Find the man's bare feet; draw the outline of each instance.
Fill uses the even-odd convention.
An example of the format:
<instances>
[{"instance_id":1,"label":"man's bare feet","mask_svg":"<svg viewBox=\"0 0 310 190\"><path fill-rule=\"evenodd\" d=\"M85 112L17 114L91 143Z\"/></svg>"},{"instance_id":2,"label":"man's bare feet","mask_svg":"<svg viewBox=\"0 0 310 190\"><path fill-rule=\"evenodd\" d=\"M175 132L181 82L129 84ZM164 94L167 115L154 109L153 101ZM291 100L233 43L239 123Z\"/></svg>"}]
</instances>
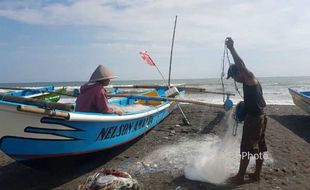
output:
<instances>
[{"instance_id":1,"label":"man's bare feet","mask_svg":"<svg viewBox=\"0 0 310 190\"><path fill-rule=\"evenodd\" d=\"M237 175L235 176L228 178L227 182L230 183L237 185L240 185L245 183L244 178L245 177L241 177Z\"/></svg>"},{"instance_id":2,"label":"man's bare feet","mask_svg":"<svg viewBox=\"0 0 310 190\"><path fill-rule=\"evenodd\" d=\"M260 177L259 174L254 173L250 173L249 175L248 173L249 178L255 181L259 182L260 181Z\"/></svg>"}]
</instances>

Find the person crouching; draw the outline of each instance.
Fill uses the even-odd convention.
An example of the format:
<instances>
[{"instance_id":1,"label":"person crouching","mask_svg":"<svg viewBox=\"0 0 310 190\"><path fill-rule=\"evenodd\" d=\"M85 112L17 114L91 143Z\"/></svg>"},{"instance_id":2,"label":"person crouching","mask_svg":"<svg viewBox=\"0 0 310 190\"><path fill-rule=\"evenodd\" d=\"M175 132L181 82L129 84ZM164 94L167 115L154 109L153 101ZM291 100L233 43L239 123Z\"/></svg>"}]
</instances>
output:
<instances>
[{"instance_id":1,"label":"person crouching","mask_svg":"<svg viewBox=\"0 0 310 190\"><path fill-rule=\"evenodd\" d=\"M121 115L123 114L122 110L114 108L114 109L108 106L108 102L107 93L106 89L104 87L109 85L111 79L117 78L118 77L113 74L113 72L106 67L102 65L99 65L96 69L91 76L89 81L80 88L80 95L77 97L76 102L76 108L75 110L79 112L89 112L115 114Z\"/></svg>"}]
</instances>

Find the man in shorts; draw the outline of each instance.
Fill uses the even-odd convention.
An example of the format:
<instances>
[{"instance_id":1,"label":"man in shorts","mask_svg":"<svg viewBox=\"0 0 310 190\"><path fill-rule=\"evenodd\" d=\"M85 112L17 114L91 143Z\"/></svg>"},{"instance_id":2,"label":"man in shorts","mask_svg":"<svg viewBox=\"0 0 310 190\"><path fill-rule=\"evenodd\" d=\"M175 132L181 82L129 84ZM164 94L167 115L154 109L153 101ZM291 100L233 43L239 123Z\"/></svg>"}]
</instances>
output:
<instances>
[{"instance_id":1,"label":"man in shorts","mask_svg":"<svg viewBox=\"0 0 310 190\"><path fill-rule=\"evenodd\" d=\"M252 72L247 69L243 61L239 56L234 48L234 42L229 36L225 42L226 46L230 51L235 63L230 66L228 70L227 79L231 77L236 81L243 84L244 103L244 107L246 114L243 129L240 151L241 156L239 170L237 174L229 179L229 181L236 184L240 184L244 183L244 178L249 161L252 155L256 160L256 165L255 172L249 175L250 178L256 181L260 181L260 175L262 166L264 159L264 154L267 150L265 139L265 134L264 136L267 120L264 110L266 105L265 101L263 97L263 93L261 85Z\"/></svg>"}]
</instances>

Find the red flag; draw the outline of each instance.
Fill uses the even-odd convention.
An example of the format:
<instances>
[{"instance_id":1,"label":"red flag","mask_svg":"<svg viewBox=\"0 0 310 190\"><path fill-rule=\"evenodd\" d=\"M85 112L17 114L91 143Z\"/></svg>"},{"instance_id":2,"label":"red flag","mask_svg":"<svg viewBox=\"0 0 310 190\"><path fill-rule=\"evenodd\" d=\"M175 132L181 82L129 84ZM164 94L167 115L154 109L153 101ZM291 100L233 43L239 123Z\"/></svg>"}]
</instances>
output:
<instances>
[{"instance_id":1,"label":"red flag","mask_svg":"<svg viewBox=\"0 0 310 190\"><path fill-rule=\"evenodd\" d=\"M154 62L150 56L147 52L148 51L141 51L140 54L141 58L149 65L152 66L156 66Z\"/></svg>"}]
</instances>

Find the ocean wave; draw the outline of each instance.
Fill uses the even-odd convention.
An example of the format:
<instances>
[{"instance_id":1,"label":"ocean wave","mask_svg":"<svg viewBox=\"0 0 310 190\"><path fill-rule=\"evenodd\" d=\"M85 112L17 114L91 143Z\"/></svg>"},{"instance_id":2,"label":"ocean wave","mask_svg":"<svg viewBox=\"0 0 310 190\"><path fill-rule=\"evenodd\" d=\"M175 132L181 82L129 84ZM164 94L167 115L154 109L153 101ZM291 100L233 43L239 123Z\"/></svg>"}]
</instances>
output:
<instances>
[{"instance_id":1,"label":"ocean wave","mask_svg":"<svg viewBox=\"0 0 310 190\"><path fill-rule=\"evenodd\" d=\"M298 78L278 78L259 78L262 85L265 99L268 105L294 105L291 97L288 91L288 87L295 87L301 90L310 90L310 77L308 81L307 78L300 78L303 80L298 80ZM182 79L173 81L173 83L185 83L189 86L196 86L202 88L204 88L208 91L217 91L221 92L222 88L221 84L218 79L201 79L197 80L193 79ZM187 92L183 98L187 99L203 101L203 102L222 105L223 103L223 98L227 98L221 95L209 94L201 94L197 93L193 94ZM230 81L225 81L225 90L228 91L233 92L237 95L230 97L235 105L236 104L243 99L241 98L235 90L235 85L234 87L233 81L229 80ZM62 83L60 82L55 85L57 89L58 88L66 87L68 91L72 91L75 89L79 89L83 82L66 82ZM112 86L117 84L124 85L135 85L144 84L149 81L121 81L113 82L107 88L109 92L112 92ZM119 89L126 93L140 93L145 91L145 89ZM36 88L39 83L28 84L27 85L20 83L22 84L14 84L14 86L19 86L25 88ZM65 102L73 100L63 96L61 101ZM154 84L158 84L163 81L150 81ZM242 92L242 85L238 84L238 89ZM9 90L0 89L0 93L4 93ZM53 85L53 83L45 83L41 85Z\"/></svg>"}]
</instances>

